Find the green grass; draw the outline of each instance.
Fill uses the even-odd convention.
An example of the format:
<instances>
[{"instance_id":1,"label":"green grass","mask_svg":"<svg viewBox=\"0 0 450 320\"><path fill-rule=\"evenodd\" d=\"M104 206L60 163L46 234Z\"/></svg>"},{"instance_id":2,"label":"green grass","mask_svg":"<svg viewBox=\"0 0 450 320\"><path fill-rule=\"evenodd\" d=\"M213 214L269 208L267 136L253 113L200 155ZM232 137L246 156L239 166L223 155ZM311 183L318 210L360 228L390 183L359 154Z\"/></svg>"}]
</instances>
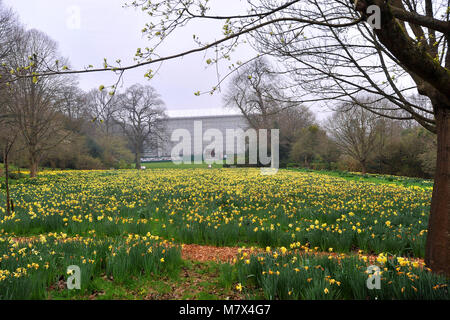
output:
<instances>
[{"instance_id":1,"label":"green grass","mask_svg":"<svg viewBox=\"0 0 450 320\"><path fill-rule=\"evenodd\" d=\"M155 162L143 163L142 166L144 166L148 169L193 169L204 168L208 168L208 164L207 163L199 164L187 164L183 163L178 165L170 161L168 162ZM212 168L222 168L224 164L220 164L214 163L213 165L212 163Z\"/></svg>"},{"instance_id":2,"label":"green grass","mask_svg":"<svg viewBox=\"0 0 450 320\"><path fill-rule=\"evenodd\" d=\"M365 174L352 172L340 171L318 170L313 170L301 168L288 168L288 170L303 172L313 172L318 174L322 174L334 177L338 177L343 178L349 181L363 181L376 183L391 184L406 186L433 187L433 180L429 179L388 175L378 174Z\"/></svg>"},{"instance_id":3,"label":"green grass","mask_svg":"<svg viewBox=\"0 0 450 320\"><path fill-rule=\"evenodd\" d=\"M177 276L173 277L152 275L136 277L130 277L129 281L123 282L115 281L105 275L96 278L92 281L90 291L84 292L53 289L49 293L50 299L57 300L85 300L89 299L94 300L158 300L162 299L169 300L217 300L231 298L240 298L239 294L229 286L224 286L220 281L220 267L217 263L209 262L204 263L189 261L184 261Z\"/></svg>"}]
</instances>

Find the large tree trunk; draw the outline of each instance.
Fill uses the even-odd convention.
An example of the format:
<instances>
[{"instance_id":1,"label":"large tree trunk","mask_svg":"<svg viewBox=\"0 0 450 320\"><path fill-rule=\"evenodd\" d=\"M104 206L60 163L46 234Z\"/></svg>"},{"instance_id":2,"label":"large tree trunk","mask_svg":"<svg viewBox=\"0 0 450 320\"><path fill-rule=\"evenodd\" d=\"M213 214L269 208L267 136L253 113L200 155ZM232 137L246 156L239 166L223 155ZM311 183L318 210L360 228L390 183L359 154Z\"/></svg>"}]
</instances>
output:
<instances>
[{"instance_id":1,"label":"large tree trunk","mask_svg":"<svg viewBox=\"0 0 450 320\"><path fill-rule=\"evenodd\" d=\"M361 160L360 162L361 168L361 172L362 174L366 174L367 172L367 167L366 162L365 160Z\"/></svg>"},{"instance_id":2,"label":"large tree trunk","mask_svg":"<svg viewBox=\"0 0 450 320\"><path fill-rule=\"evenodd\" d=\"M135 158L136 168L137 170L141 170L141 154L140 152L136 152L135 154Z\"/></svg>"},{"instance_id":3,"label":"large tree trunk","mask_svg":"<svg viewBox=\"0 0 450 320\"><path fill-rule=\"evenodd\" d=\"M437 160L434 184L431 207L431 213L429 219L428 233L426 245L425 261L427 266L435 273L441 273L450 276L450 221L449 217L450 211L450 181L449 177L450 171L450 108L445 108L436 109L437 140L438 140Z\"/></svg>"}]
</instances>

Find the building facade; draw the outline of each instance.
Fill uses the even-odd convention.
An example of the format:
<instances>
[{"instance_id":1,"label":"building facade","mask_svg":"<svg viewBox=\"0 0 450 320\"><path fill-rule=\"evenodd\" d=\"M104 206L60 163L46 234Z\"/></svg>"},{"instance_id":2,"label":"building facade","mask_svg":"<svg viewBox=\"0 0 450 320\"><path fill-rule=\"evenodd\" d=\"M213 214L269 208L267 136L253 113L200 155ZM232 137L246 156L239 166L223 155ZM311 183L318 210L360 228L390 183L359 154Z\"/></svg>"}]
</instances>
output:
<instances>
[{"instance_id":1,"label":"building facade","mask_svg":"<svg viewBox=\"0 0 450 320\"><path fill-rule=\"evenodd\" d=\"M151 150L146 150L143 161L172 160L172 152L176 146L180 144L183 140L179 133L189 133L191 148L191 155L194 156L199 154L210 155L214 158L224 159L227 148L227 131L233 130L236 134L235 145L235 154L241 154L245 152L245 146L239 145L238 140L242 138L241 134L249 129L249 125L244 116L240 115L219 115L217 116L206 116L176 117L168 118L165 125L166 131L164 135L164 139L158 143L158 147ZM223 146L222 150L207 149L215 140L210 137L211 133L218 135L220 131L223 138L221 143ZM186 154L179 153L178 157L184 157Z\"/></svg>"}]
</instances>

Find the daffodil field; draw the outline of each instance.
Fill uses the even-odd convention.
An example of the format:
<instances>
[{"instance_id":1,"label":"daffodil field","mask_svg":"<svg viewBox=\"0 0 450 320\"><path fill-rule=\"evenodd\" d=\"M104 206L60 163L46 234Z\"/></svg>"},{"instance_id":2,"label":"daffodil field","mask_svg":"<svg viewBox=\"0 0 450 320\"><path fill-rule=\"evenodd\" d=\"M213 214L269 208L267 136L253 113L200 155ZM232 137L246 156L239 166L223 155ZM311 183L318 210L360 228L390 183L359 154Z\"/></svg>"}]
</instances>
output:
<instances>
[{"instance_id":1,"label":"daffodil field","mask_svg":"<svg viewBox=\"0 0 450 320\"><path fill-rule=\"evenodd\" d=\"M236 291L248 294L259 292L267 299L449 299L448 280L433 274L420 262L424 255L427 225L432 189L427 186L406 186L345 179L312 172L298 172L283 170L272 176L263 176L258 169L152 169L140 172L129 170L44 172L35 179L27 179L10 187L16 210L11 216L6 216L4 194L0 195L0 299L46 299L50 288L67 277L66 270L68 265L79 265L82 271L82 292L89 292L96 277L108 277L122 283L132 276L176 276L182 265L181 252L183 244L200 244L204 245L254 248L251 253L243 252L227 267L223 268L223 276ZM368 290L366 267L372 263L381 267L382 290ZM67 298L77 293L69 292Z\"/></svg>"}]
</instances>

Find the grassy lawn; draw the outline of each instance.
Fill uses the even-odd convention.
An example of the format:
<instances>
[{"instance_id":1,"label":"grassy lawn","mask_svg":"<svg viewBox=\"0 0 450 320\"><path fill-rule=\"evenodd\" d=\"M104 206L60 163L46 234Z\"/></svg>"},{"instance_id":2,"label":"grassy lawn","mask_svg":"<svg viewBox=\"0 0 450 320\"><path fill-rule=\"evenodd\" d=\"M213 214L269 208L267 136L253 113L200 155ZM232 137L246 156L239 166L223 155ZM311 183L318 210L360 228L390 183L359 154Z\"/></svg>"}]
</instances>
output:
<instances>
[{"instance_id":1,"label":"grassy lawn","mask_svg":"<svg viewBox=\"0 0 450 320\"><path fill-rule=\"evenodd\" d=\"M205 163L201 164L186 164L184 163L180 164L176 164L170 161L168 162L155 162L143 163L142 165L146 167L148 169L189 169L208 168L209 165ZM212 168L222 168L224 164L220 164L214 163L213 165L212 163Z\"/></svg>"},{"instance_id":2,"label":"grassy lawn","mask_svg":"<svg viewBox=\"0 0 450 320\"><path fill-rule=\"evenodd\" d=\"M353 172L333 171L323 170L319 170L299 169L289 168L288 170L296 171L301 172L313 172L318 174L322 174L330 176L343 178L350 181L364 181L376 183L384 183L401 185L406 186L416 186L428 188L433 188L433 180L427 179L408 177L388 175L376 174L365 174Z\"/></svg>"}]
</instances>

